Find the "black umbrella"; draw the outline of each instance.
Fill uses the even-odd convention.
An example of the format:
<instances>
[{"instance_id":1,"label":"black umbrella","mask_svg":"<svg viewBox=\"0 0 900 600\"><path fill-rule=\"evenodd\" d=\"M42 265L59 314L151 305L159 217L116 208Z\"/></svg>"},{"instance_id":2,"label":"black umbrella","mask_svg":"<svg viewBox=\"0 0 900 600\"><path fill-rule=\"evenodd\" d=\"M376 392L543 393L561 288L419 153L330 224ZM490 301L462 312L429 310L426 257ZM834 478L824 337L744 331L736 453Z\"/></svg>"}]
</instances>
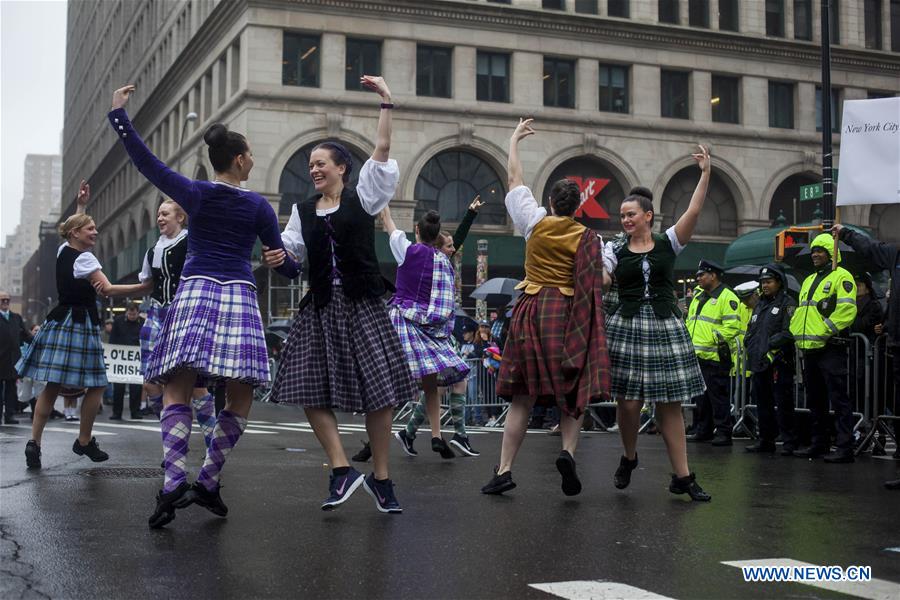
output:
<instances>
[{"instance_id":1,"label":"black umbrella","mask_svg":"<svg viewBox=\"0 0 900 600\"><path fill-rule=\"evenodd\" d=\"M454 325L453 334L459 341L463 341L463 334L466 330L473 331L477 330L477 324L476 320L469 316L463 308L457 307L454 314L455 318Z\"/></svg>"},{"instance_id":2,"label":"black umbrella","mask_svg":"<svg viewBox=\"0 0 900 600\"><path fill-rule=\"evenodd\" d=\"M728 284L733 286L746 281L757 279L761 267L754 265L739 265L726 270L724 280ZM801 286L797 278L790 273L786 273L788 290L798 294Z\"/></svg>"},{"instance_id":3,"label":"black umbrella","mask_svg":"<svg viewBox=\"0 0 900 600\"><path fill-rule=\"evenodd\" d=\"M505 307L509 301L517 297L521 294L521 290L514 289L521 281L510 278L494 278L487 281L473 291L470 295L471 298L483 300L490 306Z\"/></svg>"}]
</instances>

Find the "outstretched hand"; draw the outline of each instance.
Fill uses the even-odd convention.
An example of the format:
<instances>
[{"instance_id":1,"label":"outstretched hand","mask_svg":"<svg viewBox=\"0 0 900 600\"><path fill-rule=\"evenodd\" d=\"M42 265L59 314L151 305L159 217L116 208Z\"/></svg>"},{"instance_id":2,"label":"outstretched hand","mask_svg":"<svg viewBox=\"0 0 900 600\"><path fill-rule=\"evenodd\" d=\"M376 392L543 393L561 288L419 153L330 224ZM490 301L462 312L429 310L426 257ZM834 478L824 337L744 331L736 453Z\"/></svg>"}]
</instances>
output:
<instances>
[{"instance_id":1,"label":"outstretched hand","mask_svg":"<svg viewBox=\"0 0 900 600\"><path fill-rule=\"evenodd\" d=\"M839 223L835 223L832 227L830 231L830 232L835 238L839 238L840 233L844 226Z\"/></svg>"},{"instance_id":2,"label":"outstretched hand","mask_svg":"<svg viewBox=\"0 0 900 600\"><path fill-rule=\"evenodd\" d=\"M92 280L91 283L97 294L106 297L108 297L105 292L106 284L103 280L98 279L96 280Z\"/></svg>"},{"instance_id":3,"label":"outstretched hand","mask_svg":"<svg viewBox=\"0 0 900 600\"><path fill-rule=\"evenodd\" d=\"M112 102L112 109L115 110L121 108L123 108L128 101L132 93L136 90L136 86L133 84L129 84L114 91Z\"/></svg>"},{"instance_id":4,"label":"outstretched hand","mask_svg":"<svg viewBox=\"0 0 900 600\"><path fill-rule=\"evenodd\" d=\"M262 247L263 252L262 254L263 264L269 268L275 268L281 266L285 261L285 249L279 249L271 250L266 246Z\"/></svg>"},{"instance_id":5,"label":"outstretched hand","mask_svg":"<svg viewBox=\"0 0 900 600\"><path fill-rule=\"evenodd\" d=\"M379 94L385 102L390 102L391 98L391 93L383 77L377 76L363 75L360 79L360 84L366 88Z\"/></svg>"},{"instance_id":6,"label":"outstretched hand","mask_svg":"<svg viewBox=\"0 0 900 600\"><path fill-rule=\"evenodd\" d=\"M469 206L468 209L472 211L476 212L485 204L480 200L480 195L476 195L472 202Z\"/></svg>"},{"instance_id":7,"label":"outstretched hand","mask_svg":"<svg viewBox=\"0 0 900 600\"><path fill-rule=\"evenodd\" d=\"M529 118L525 119L521 118L512 136L512 139L517 142L524 138L534 134L535 132L531 126L534 120L533 118Z\"/></svg>"},{"instance_id":8,"label":"outstretched hand","mask_svg":"<svg viewBox=\"0 0 900 600\"><path fill-rule=\"evenodd\" d=\"M697 162L702 172L709 172L711 167L711 161L709 151L707 147L703 145L698 145L699 152L691 155Z\"/></svg>"}]
</instances>

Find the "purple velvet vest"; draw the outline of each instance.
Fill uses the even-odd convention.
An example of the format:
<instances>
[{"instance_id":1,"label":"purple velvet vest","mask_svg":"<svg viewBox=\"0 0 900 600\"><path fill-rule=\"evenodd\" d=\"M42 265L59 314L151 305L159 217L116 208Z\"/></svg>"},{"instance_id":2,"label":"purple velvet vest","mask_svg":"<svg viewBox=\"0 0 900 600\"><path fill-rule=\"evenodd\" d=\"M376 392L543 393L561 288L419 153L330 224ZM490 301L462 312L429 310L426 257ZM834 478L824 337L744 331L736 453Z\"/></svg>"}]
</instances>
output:
<instances>
[{"instance_id":1,"label":"purple velvet vest","mask_svg":"<svg viewBox=\"0 0 900 600\"><path fill-rule=\"evenodd\" d=\"M396 282L396 292L393 303L405 308L410 308L414 303L426 307L430 304L434 263L434 256L437 251L434 247L417 243L408 247L404 261L398 268Z\"/></svg>"}]
</instances>

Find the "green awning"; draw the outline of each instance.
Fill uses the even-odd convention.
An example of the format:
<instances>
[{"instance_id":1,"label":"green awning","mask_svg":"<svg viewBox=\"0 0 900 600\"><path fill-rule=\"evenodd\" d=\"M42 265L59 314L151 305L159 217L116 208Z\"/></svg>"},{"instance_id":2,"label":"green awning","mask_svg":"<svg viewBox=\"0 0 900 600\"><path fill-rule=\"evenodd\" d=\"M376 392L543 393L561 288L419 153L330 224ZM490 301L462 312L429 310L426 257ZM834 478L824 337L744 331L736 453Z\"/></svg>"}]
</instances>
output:
<instances>
[{"instance_id":1,"label":"green awning","mask_svg":"<svg viewBox=\"0 0 900 600\"><path fill-rule=\"evenodd\" d=\"M726 269L732 267L742 265L763 265L774 261L775 239L778 233L784 231L788 227L778 227L753 231L738 237L729 245L724 256L724 265ZM855 225L843 224L847 227L871 237L871 233L868 229ZM811 224L802 224L806 226Z\"/></svg>"},{"instance_id":2,"label":"green awning","mask_svg":"<svg viewBox=\"0 0 900 600\"><path fill-rule=\"evenodd\" d=\"M720 263L723 261L728 243L706 242L690 242L678 256L676 260L675 267L675 271L684 271L695 272L701 259L711 260Z\"/></svg>"}]
</instances>

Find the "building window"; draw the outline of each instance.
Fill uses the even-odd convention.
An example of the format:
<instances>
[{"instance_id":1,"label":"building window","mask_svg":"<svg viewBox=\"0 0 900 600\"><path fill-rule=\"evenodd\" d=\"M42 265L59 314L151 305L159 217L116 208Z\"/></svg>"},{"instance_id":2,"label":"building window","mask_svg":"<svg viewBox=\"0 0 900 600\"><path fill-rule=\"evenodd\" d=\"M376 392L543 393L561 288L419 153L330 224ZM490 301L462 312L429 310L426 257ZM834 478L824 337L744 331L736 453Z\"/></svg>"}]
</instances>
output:
<instances>
[{"instance_id":1,"label":"building window","mask_svg":"<svg viewBox=\"0 0 900 600\"><path fill-rule=\"evenodd\" d=\"M381 75L381 42L376 40L346 38L346 62L345 89L362 91L366 89L360 84L360 80L363 75Z\"/></svg>"},{"instance_id":2,"label":"building window","mask_svg":"<svg viewBox=\"0 0 900 600\"><path fill-rule=\"evenodd\" d=\"M839 18L840 12L840 0L831 0L830 23L830 40L833 45L838 45L840 42L840 22Z\"/></svg>"},{"instance_id":3,"label":"building window","mask_svg":"<svg viewBox=\"0 0 900 600\"><path fill-rule=\"evenodd\" d=\"M449 150L437 154L424 165L416 180L414 195L418 202L414 218L419 219L427 210L435 210L448 222L460 222L464 216L469 205L477 194L486 203L479 211L478 224L506 225L506 211L503 200L506 191L498 174L492 166L474 153L463 150Z\"/></svg>"},{"instance_id":4,"label":"building window","mask_svg":"<svg viewBox=\"0 0 900 600\"><path fill-rule=\"evenodd\" d=\"M615 65L605 65L601 64L599 68L599 110L609 112L628 113L629 109L628 78L628 67Z\"/></svg>"},{"instance_id":5,"label":"building window","mask_svg":"<svg viewBox=\"0 0 900 600\"><path fill-rule=\"evenodd\" d=\"M890 5L890 20L891 50L895 52L900 52L900 0L891 0Z\"/></svg>"},{"instance_id":6,"label":"building window","mask_svg":"<svg viewBox=\"0 0 900 600\"><path fill-rule=\"evenodd\" d=\"M451 98L452 61L452 48L419 45L417 49L416 62L416 94L420 96L427 96Z\"/></svg>"},{"instance_id":7,"label":"building window","mask_svg":"<svg viewBox=\"0 0 900 600\"><path fill-rule=\"evenodd\" d=\"M711 91L712 119L715 122L730 123L740 123L739 104L739 79L735 77L713 75L711 82Z\"/></svg>"},{"instance_id":8,"label":"building window","mask_svg":"<svg viewBox=\"0 0 900 600\"><path fill-rule=\"evenodd\" d=\"M765 0L766 35L775 37L784 37L784 0Z\"/></svg>"},{"instance_id":9,"label":"building window","mask_svg":"<svg viewBox=\"0 0 900 600\"><path fill-rule=\"evenodd\" d=\"M510 102L509 87L509 66L510 58L508 54L495 53L478 51L477 55L476 76L477 100L481 101L504 102Z\"/></svg>"},{"instance_id":10,"label":"building window","mask_svg":"<svg viewBox=\"0 0 900 600\"><path fill-rule=\"evenodd\" d=\"M794 85L790 83L770 81L768 85L769 105L769 126L775 128L779 128L794 129Z\"/></svg>"},{"instance_id":11,"label":"building window","mask_svg":"<svg viewBox=\"0 0 900 600\"><path fill-rule=\"evenodd\" d=\"M607 10L608 16L612 17L629 18L630 16L630 11L629 0L608 0L608 5Z\"/></svg>"},{"instance_id":12,"label":"building window","mask_svg":"<svg viewBox=\"0 0 900 600\"><path fill-rule=\"evenodd\" d=\"M812 40L812 0L793 0L794 18L794 38L800 40Z\"/></svg>"},{"instance_id":13,"label":"building window","mask_svg":"<svg viewBox=\"0 0 900 600\"><path fill-rule=\"evenodd\" d=\"M881 0L865 0L864 7L865 41L866 48L875 49L882 49L882 21Z\"/></svg>"},{"instance_id":14,"label":"building window","mask_svg":"<svg viewBox=\"0 0 900 600\"><path fill-rule=\"evenodd\" d=\"M282 84L289 85L311 87L319 87L319 81L321 46L319 36L285 31L283 45L283 61Z\"/></svg>"},{"instance_id":15,"label":"building window","mask_svg":"<svg viewBox=\"0 0 900 600\"><path fill-rule=\"evenodd\" d=\"M831 92L831 104L830 108L831 128L832 132L836 133L840 133L840 90L832 87ZM816 123L816 131L822 132L822 89L817 85L815 99Z\"/></svg>"},{"instance_id":16,"label":"building window","mask_svg":"<svg viewBox=\"0 0 900 600\"><path fill-rule=\"evenodd\" d=\"M599 11L598 6L598 0L575 0L575 12L582 14L598 14Z\"/></svg>"},{"instance_id":17,"label":"building window","mask_svg":"<svg viewBox=\"0 0 900 600\"><path fill-rule=\"evenodd\" d=\"M669 71L663 70L661 73L661 116L669 118L690 119L689 106L689 73L677 71Z\"/></svg>"},{"instance_id":18,"label":"building window","mask_svg":"<svg viewBox=\"0 0 900 600\"><path fill-rule=\"evenodd\" d=\"M565 0L542 0L542 8L546 9L565 11Z\"/></svg>"},{"instance_id":19,"label":"building window","mask_svg":"<svg viewBox=\"0 0 900 600\"><path fill-rule=\"evenodd\" d=\"M678 0L658 0L658 20L660 23L679 24L679 4Z\"/></svg>"},{"instance_id":20,"label":"building window","mask_svg":"<svg viewBox=\"0 0 900 600\"><path fill-rule=\"evenodd\" d=\"M719 0L719 29L726 31L739 31L739 13L738 0Z\"/></svg>"},{"instance_id":21,"label":"building window","mask_svg":"<svg viewBox=\"0 0 900 600\"><path fill-rule=\"evenodd\" d=\"M709 0L689 0L689 25L694 27L709 28Z\"/></svg>"},{"instance_id":22,"label":"building window","mask_svg":"<svg viewBox=\"0 0 900 600\"><path fill-rule=\"evenodd\" d=\"M575 61L571 60L544 57L543 93L545 106L571 108L575 108Z\"/></svg>"}]
</instances>

